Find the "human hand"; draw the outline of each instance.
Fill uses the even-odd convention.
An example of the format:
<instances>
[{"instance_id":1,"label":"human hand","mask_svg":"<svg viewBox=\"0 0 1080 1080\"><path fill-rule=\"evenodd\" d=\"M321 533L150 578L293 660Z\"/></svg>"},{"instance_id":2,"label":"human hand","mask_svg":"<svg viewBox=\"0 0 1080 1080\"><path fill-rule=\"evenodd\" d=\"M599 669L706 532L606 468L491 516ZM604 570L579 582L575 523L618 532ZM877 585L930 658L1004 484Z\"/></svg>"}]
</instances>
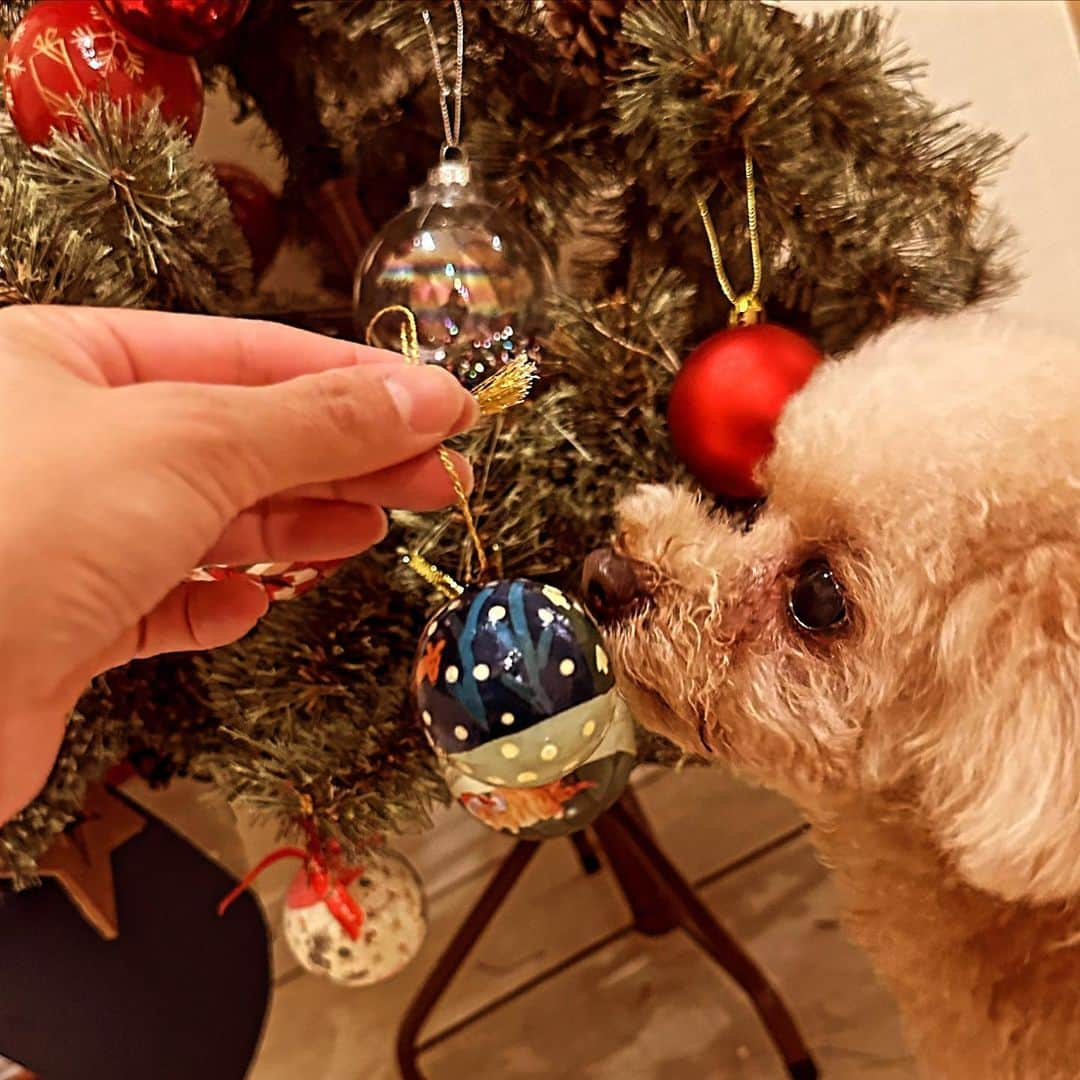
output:
<instances>
[{"instance_id":1,"label":"human hand","mask_svg":"<svg viewBox=\"0 0 1080 1080\"><path fill-rule=\"evenodd\" d=\"M442 440L473 425L479 414L474 398L439 367L407 365L401 356L268 323L155 312L23 306L0 311L0 561L4 576L0 606L0 677L6 701L0 720L0 822L26 804L44 784L61 742L67 715L92 676L109 667L161 652L213 648L246 634L268 608L263 589L242 579L196 584L183 581L198 564L327 560L355 554L383 539L387 525L382 506L428 511L450 503L454 492L436 451ZM466 488L472 483L468 464L453 456Z\"/></svg>"}]
</instances>

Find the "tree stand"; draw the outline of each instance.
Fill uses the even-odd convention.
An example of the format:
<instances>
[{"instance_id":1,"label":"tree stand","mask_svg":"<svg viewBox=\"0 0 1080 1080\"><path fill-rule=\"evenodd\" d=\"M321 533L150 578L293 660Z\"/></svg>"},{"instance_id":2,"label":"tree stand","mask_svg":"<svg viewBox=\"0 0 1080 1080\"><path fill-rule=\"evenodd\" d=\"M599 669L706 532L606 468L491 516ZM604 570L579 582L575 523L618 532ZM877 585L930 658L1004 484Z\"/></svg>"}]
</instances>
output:
<instances>
[{"instance_id":1,"label":"tree stand","mask_svg":"<svg viewBox=\"0 0 1080 1080\"><path fill-rule=\"evenodd\" d=\"M819 1073L790 1013L759 967L714 917L656 843L634 795L629 789L612 808L589 826L632 911L635 930L649 936L660 936L680 927L731 976L750 999L793 1080L815 1080ZM464 921L407 1010L398 1032L397 1055L403 1080L425 1080L416 1060L424 1048L417 1044L420 1030L476 943L540 847L539 841L518 841ZM601 863L583 831L571 836L587 874L598 871Z\"/></svg>"}]
</instances>

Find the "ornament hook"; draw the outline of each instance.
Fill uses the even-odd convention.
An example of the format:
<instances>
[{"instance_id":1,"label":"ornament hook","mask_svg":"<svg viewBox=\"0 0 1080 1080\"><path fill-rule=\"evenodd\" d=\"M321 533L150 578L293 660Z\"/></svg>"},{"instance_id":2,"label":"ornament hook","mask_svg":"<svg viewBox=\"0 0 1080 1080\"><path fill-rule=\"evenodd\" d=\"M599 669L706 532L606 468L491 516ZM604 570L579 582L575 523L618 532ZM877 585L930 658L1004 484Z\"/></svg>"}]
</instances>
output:
<instances>
[{"instance_id":1,"label":"ornament hook","mask_svg":"<svg viewBox=\"0 0 1080 1080\"><path fill-rule=\"evenodd\" d=\"M757 324L761 319L763 309L762 305L754 294L747 292L735 297L733 308L729 318L729 326L747 326Z\"/></svg>"},{"instance_id":2,"label":"ornament hook","mask_svg":"<svg viewBox=\"0 0 1080 1080\"><path fill-rule=\"evenodd\" d=\"M421 578L426 581L448 599L452 600L457 598L464 592L464 588L455 580L416 552L408 552L402 555L402 562Z\"/></svg>"}]
</instances>

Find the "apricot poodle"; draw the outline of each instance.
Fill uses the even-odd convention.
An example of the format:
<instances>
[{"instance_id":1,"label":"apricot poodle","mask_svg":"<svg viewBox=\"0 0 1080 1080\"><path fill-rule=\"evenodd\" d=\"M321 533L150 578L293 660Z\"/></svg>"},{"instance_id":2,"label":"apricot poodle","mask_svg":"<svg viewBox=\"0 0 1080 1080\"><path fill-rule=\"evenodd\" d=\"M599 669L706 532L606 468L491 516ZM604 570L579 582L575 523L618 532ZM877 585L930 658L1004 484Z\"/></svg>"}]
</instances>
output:
<instances>
[{"instance_id":1,"label":"apricot poodle","mask_svg":"<svg viewBox=\"0 0 1080 1080\"><path fill-rule=\"evenodd\" d=\"M898 325L841 361L826 363L787 405L760 476L767 498L753 522L732 519L685 489L647 486L623 501L615 550L592 555L585 586L608 619L611 644L625 693L640 720L690 752L716 758L793 798L808 815L820 853L839 879L850 934L867 949L902 1006L915 1054L931 1080L1076 1080L1080 1075L1080 346L993 315L966 315Z\"/></svg>"}]
</instances>

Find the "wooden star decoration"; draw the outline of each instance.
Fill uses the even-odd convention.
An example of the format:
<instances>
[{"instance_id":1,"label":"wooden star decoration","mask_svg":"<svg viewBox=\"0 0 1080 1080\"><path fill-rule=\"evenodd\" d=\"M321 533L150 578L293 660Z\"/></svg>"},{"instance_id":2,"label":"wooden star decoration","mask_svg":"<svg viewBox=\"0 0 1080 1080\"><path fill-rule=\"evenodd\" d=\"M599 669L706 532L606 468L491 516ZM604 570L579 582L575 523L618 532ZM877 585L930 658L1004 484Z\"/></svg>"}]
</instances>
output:
<instances>
[{"instance_id":1,"label":"wooden star decoration","mask_svg":"<svg viewBox=\"0 0 1080 1080\"><path fill-rule=\"evenodd\" d=\"M105 940L114 940L119 934L116 900L111 859L112 852L140 832L146 823L144 818L100 784L88 786L80 820L59 837L37 862L40 877L55 879L84 917Z\"/></svg>"}]
</instances>

